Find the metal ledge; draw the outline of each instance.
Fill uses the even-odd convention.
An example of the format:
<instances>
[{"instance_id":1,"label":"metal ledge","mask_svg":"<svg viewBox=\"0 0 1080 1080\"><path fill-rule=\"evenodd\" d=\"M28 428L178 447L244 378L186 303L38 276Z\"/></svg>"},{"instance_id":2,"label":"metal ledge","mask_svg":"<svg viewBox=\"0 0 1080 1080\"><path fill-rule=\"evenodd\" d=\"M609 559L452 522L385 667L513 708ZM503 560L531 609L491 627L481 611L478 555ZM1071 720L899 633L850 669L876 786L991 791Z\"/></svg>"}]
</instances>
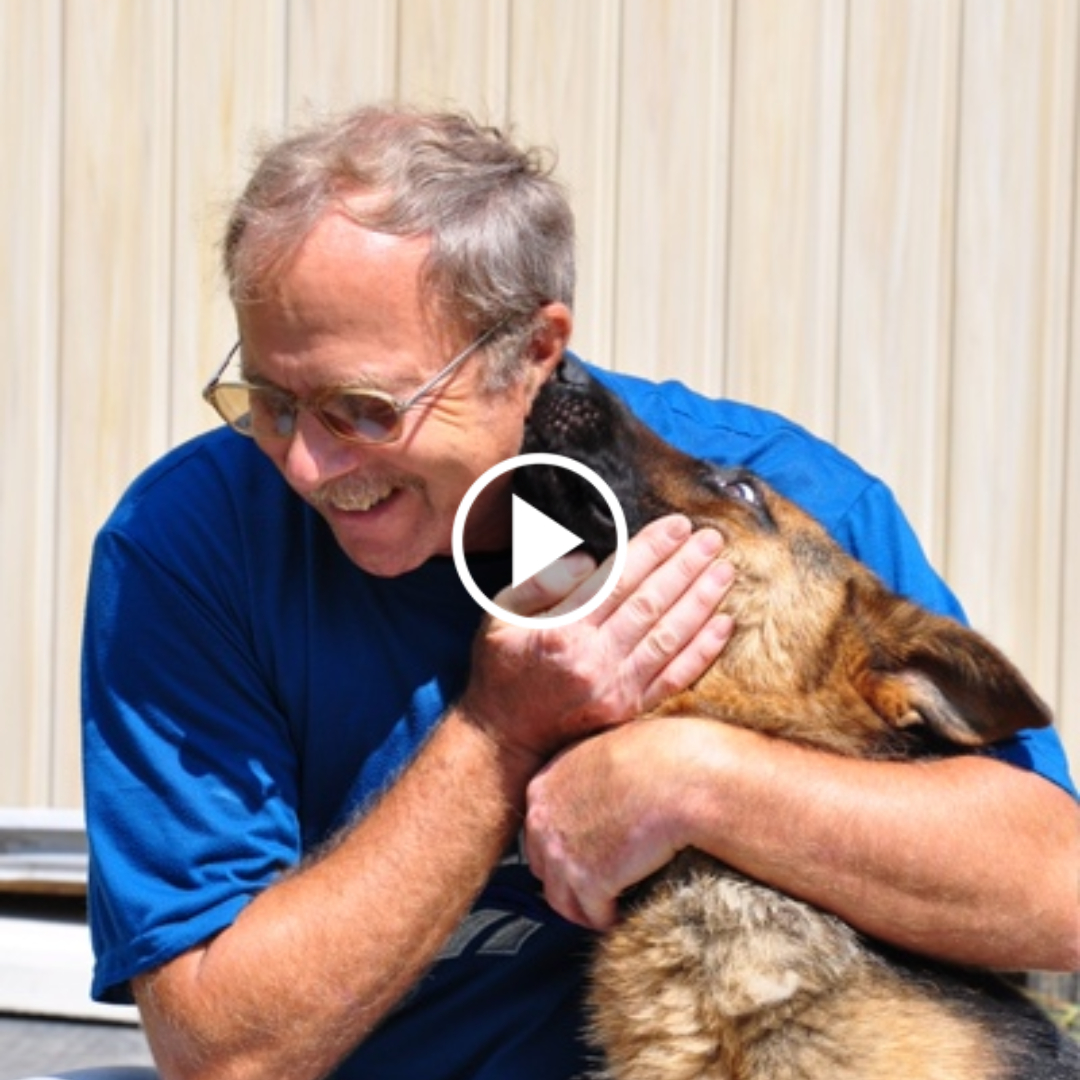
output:
<instances>
[{"instance_id":1,"label":"metal ledge","mask_svg":"<svg viewBox=\"0 0 1080 1080\"><path fill-rule=\"evenodd\" d=\"M88 998L93 960L86 921L87 843L82 811L62 809L26 809L0 808L0 1012L130 1024L138 1021L135 1009L100 1005Z\"/></svg>"},{"instance_id":2,"label":"metal ledge","mask_svg":"<svg viewBox=\"0 0 1080 1080\"><path fill-rule=\"evenodd\" d=\"M82 895L86 890L87 866L87 844L84 818L81 811L65 809L22 809L0 808L0 892Z\"/></svg>"}]
</instances>

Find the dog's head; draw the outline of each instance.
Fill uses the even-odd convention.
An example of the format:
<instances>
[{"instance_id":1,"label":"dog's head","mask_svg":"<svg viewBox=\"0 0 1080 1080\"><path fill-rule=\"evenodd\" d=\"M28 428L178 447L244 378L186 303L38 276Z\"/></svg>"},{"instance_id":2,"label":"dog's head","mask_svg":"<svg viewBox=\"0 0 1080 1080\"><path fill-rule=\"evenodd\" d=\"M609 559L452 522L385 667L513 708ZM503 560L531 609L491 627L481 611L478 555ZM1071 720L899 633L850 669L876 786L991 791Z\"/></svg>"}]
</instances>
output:
<instances>
[{"instance_id":1,"label":"dog's head","mask_svg":"<svg viewBox=\"0 0 1080 1080\"><path fill-rule=\"evenodd\" d=\"M754 536L779 532L778 519L795 509L748 469L726 468L688 456L663 440L633 415L623 402L592 377L578 361L567 357L539 392L527 422L522 451L557 453L588 465L609 484L622 506L631 536L653 519L673 512L687 515L698 528L712 524L728 535L747 530ZM606 503L589 483L567 470L531 466L515 473L515 487L525 499L548 511L582 537L584 549L600 560L615 549L615 530ZM822 529L799 511L810 533L826 538Z\"/></svg>"},{"instance_id":2,"label":"dog's head","mask_svg":"<svg viewBox=\"0 0 1080 1080\"><path fill-rule=\"evenodd\" d=\"M1001 739L1020 728L1046 726L1051 714L1013 665L983 638L955 622L931 614L891 593L872 573L841 550L818 522L746 469L723 467L685 455L651 431L577 362L567 358L538 395L527 424L522 451L561 454L590 466L610 485L624 510L631 535L652 519L672 512L686 515L696 527L714 526L725 538L724 556L736 567L737 579L723 606L735 618L737 632L714 667L670 709L699 709L732 721L854 754L893 753L899 730L916 737L903 740L904 753L948 745L975 746ZM600 560L614 550L615 535L608 508L595 489L568 470L535 466L516 471L515 485L522 497L581 536L586 549Z\"/></svg>"},{"instance_id":3,"label":"dog's head","mask_svg":"<svg viewBox=\"0 0 1080 1080\"><path fill-rule=\"evenodd\" d=\"M726 537L725 557L740 570L741 592L747 596L757 587L769 593L771 609L784 593L793 603L802 603L819 582L831 589L851 572L848 559L817 522L747 469L723 467L682 453L637 419L624 404L573 359L566 359L538 394L528 419L522 451L560 454L590 466L609 484L622 506L631 536L656 517L674 513L686 515L696 528L713 526ZM515 472L514 486L523 498L554 517L583 538L583 547L600 561L615 549L615 530L606 503L592 486L569 470L534 466ZM744 609L741 614L746 621L751 613Z\"/></svg>"}]
</instances>

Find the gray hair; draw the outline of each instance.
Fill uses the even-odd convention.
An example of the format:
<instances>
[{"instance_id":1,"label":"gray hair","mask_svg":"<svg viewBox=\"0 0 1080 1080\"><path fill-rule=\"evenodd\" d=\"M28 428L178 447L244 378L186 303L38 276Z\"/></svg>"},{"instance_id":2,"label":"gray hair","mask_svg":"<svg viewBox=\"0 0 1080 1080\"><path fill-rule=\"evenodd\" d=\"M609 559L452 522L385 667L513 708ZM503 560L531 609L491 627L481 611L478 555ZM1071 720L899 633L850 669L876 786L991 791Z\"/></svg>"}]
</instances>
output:
<instances>
[{"instance_id":1,"label":"gray hair","mask_svg":"<svg viewBox=\"0 0 1080 1080\"><path fill-rule=\"evenodd\" d=\"M431 238L420 287L436 311L474 336L503 322L507 328L494 341L497 382L511 379L540 306L558 301L572 308L575 276L573 216L561 185L553 177L549 157L536 148L519 148L499 129L481 125L465 113L428 113L402 105L368 106L289 135L262 151L250 180L232 209L223 243L223 263L233 303L253 302L284 268L313 228L329 212L342 212L363 227L390 235Z\"/></svg>"}]
</instances>

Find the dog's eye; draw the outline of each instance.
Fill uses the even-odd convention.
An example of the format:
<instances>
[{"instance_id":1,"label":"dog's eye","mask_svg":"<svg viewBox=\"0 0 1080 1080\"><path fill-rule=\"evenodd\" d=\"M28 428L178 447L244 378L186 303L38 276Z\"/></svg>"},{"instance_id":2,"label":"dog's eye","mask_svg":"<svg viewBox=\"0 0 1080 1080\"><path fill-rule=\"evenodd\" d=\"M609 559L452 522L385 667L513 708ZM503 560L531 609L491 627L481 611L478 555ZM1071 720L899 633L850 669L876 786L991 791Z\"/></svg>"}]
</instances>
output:
<instances>
[{"instance_id":1,"label":"dog's eye","mask_svg":"<svg viewBox=\"0 0 1080 1080\"><path fill-rule=\"evenodd\" d=\"M761 502L759 493L752 483L746 480L735 480L727 482L723 485L725 493L756 507Z\"/></svg>"}]
</instances>

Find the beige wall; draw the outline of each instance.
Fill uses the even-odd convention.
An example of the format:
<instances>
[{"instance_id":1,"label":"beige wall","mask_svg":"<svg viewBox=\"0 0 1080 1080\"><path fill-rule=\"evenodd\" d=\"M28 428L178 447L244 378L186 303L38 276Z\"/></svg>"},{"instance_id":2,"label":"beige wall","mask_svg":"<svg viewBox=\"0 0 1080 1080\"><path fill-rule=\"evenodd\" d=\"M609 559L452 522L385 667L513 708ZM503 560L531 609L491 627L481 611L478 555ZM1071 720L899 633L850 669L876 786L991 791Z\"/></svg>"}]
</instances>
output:
<instances>
[{"instance_id":1,"label":"beige wall","mask_svg":"<svg viewBox=\"0 0 1080 1080\"><path fill-rule=\"evenodd\" d=\"M0 805L68 805L78 800L78 641L88 552L93 533L129 479L158 453L212 422L197 392L233 336L214 259L222 206L242 176L254 135L309 112L392 95L464 106L557 148L581 223L578 349L602 363L775 407L835 441L894 486L931 553L978 625L1015 656L1058 710L1074 758L1080 759L1080 568L1080 421L1080 288L1077 133L1080 122L1080 2L1065 0L0 0L1 363L3 370L3 453L0 457L0 684L5 700Z\"/></svg>"}]
</instances>

